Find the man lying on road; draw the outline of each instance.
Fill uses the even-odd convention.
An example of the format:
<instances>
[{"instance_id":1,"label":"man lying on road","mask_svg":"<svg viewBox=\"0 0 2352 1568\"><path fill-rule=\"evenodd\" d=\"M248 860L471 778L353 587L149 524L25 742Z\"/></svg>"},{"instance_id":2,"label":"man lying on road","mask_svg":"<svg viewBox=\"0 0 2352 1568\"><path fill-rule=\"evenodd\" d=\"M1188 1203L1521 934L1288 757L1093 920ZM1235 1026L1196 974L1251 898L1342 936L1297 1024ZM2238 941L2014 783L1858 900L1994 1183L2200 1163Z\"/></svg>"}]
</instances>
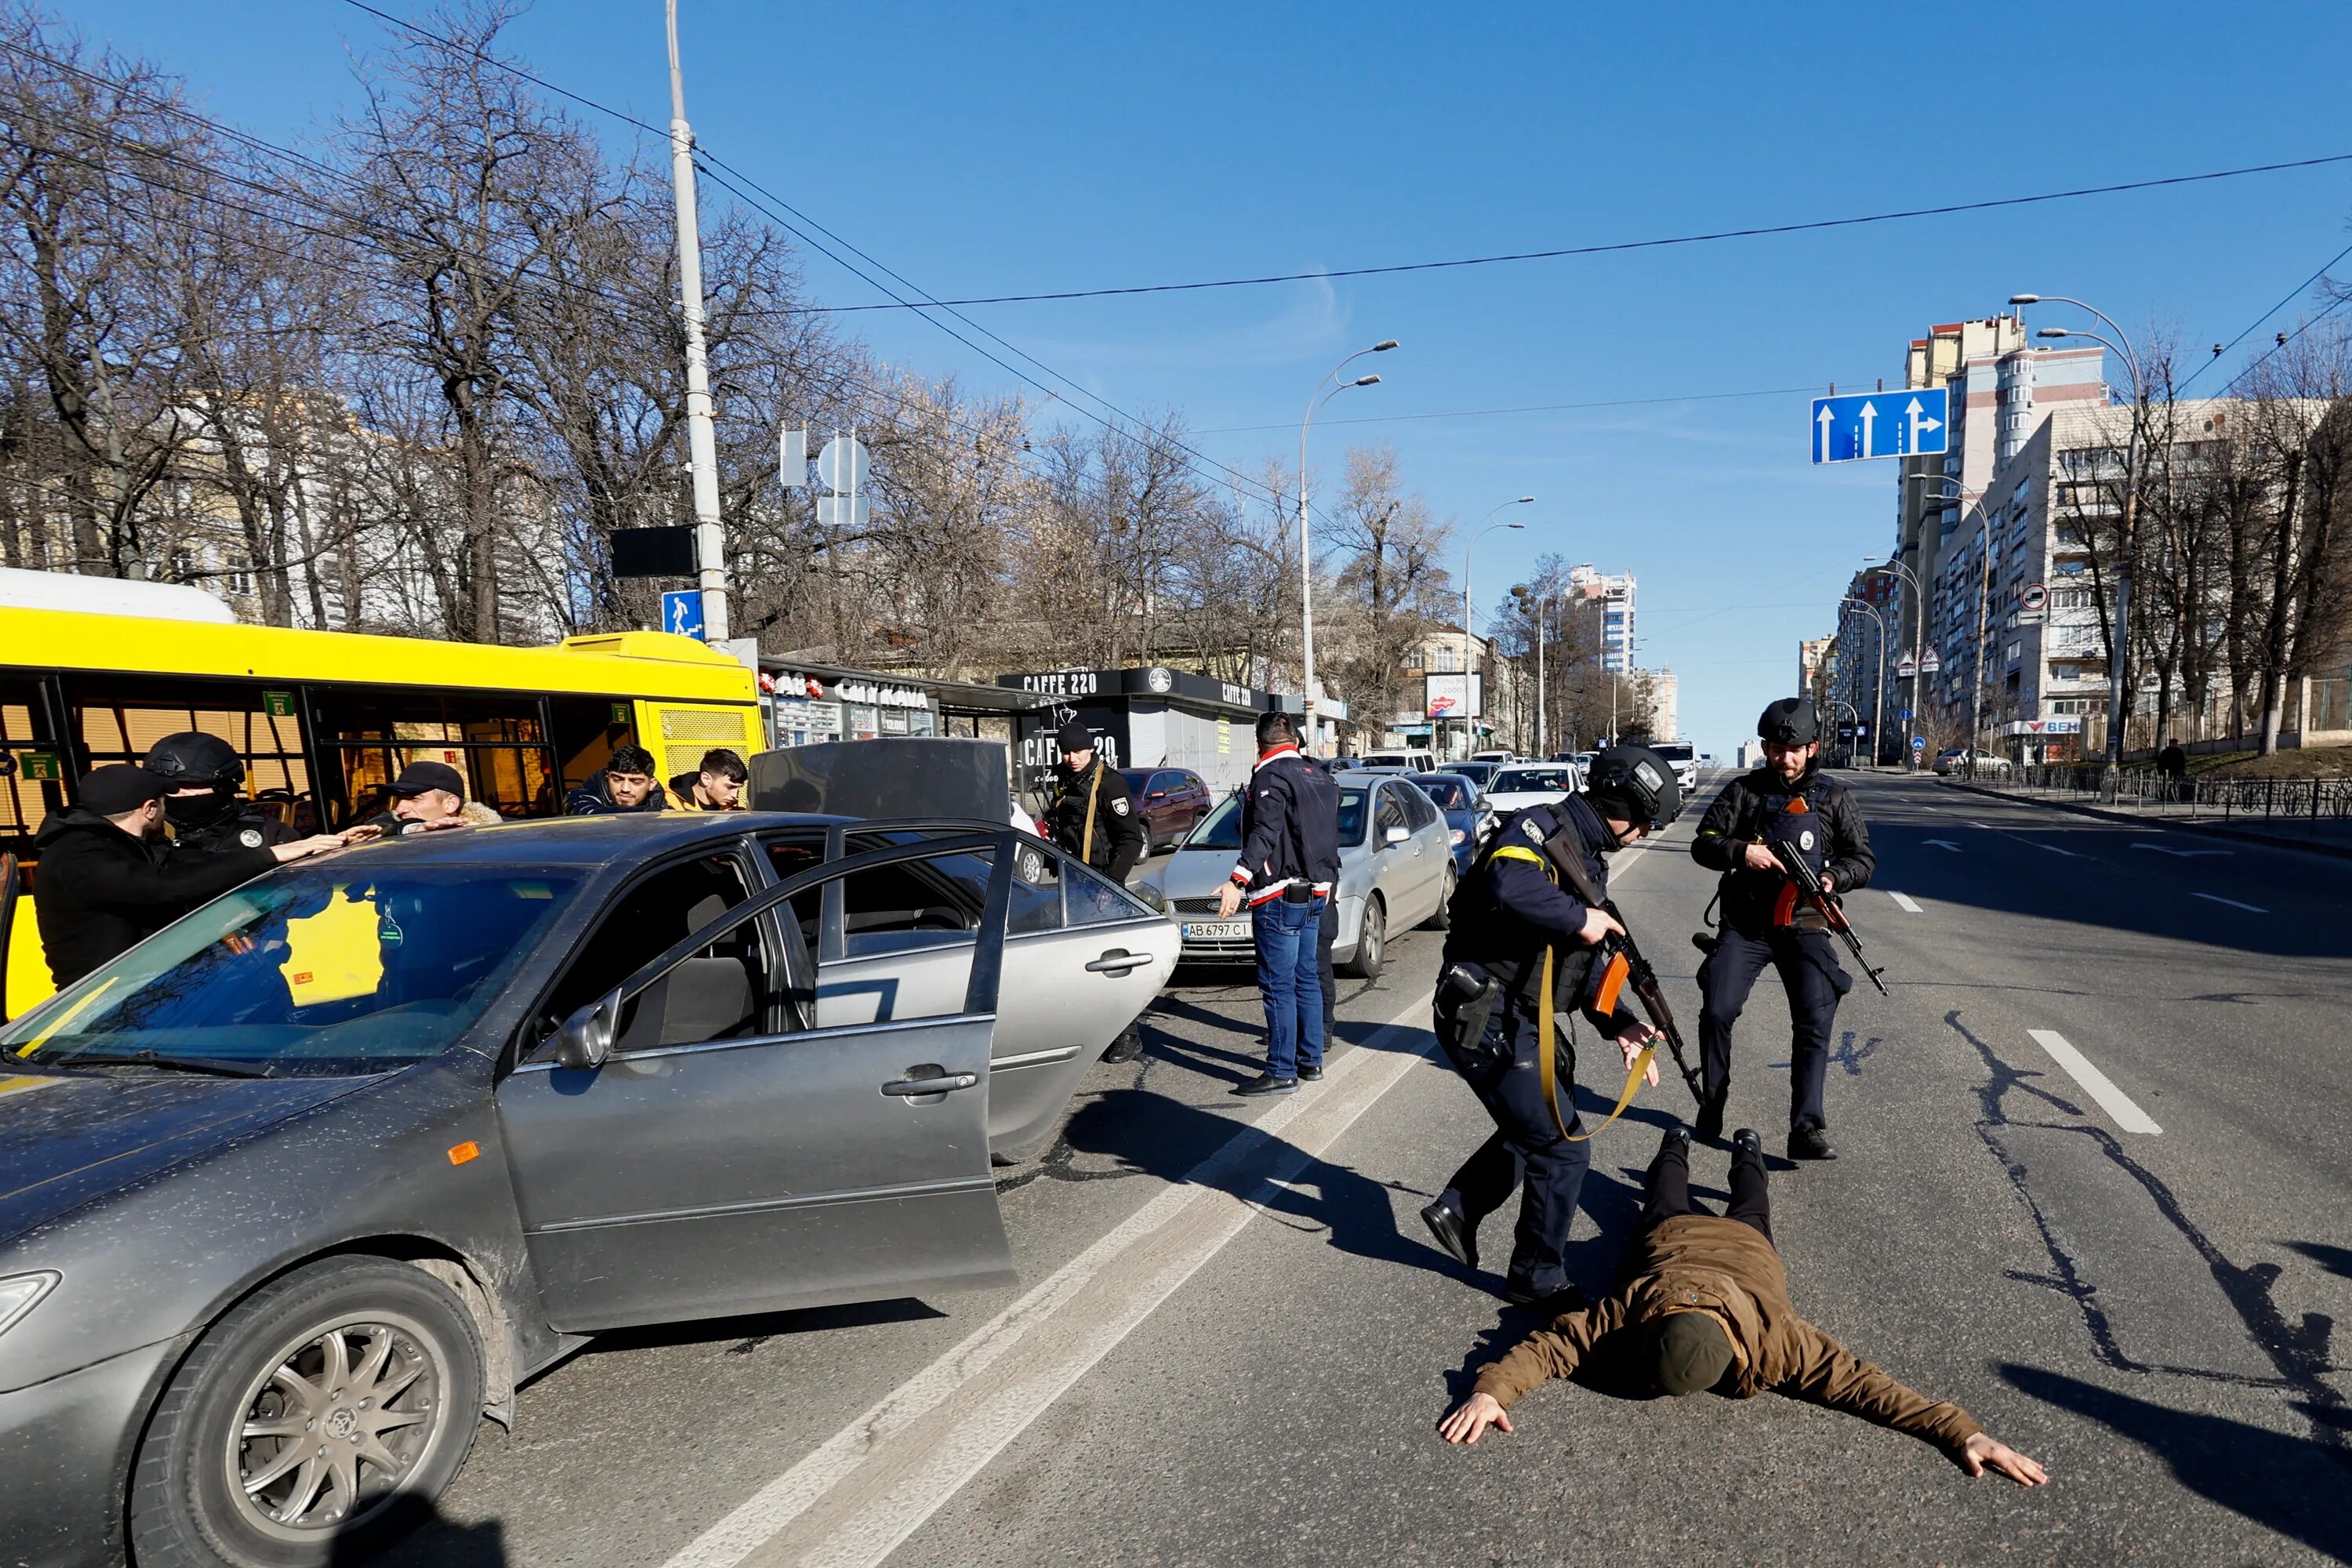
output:
<instances>
[{"instance_id":1,"label":"man lying on road","mask_svg":"<svg viewBox=\"0 0 2352 1568\"><path fill-rule=\"evenodd\" d=\"M1649 1172L1642 1232L1629 1255L1618 1292L1592 1307L1561 1316L1481 1370L1473 1395L1444 1419L1439 1430L1449 1443L1475 1443L1490 1424L1507 1434L1515 1430L1505 1410L1527 1391L1549 1377L1567 1377L1582 1366L1613 1370L1658 1393L1679 1396L1706 1389L1741 1399L1769 1390L1842 1410L1937 1444L1973 1478L1989 1467L2029 1488L2047 1482L2044 1467L1992 1438L1958 1406L1919 1394L1853 1354L1793 1311L1783 1266L1771 1242L1767 1186L1759 1135L1747 1128L1735 1134L1727 1211L1721 1218L1695 1207L1688 1194L1688 1131L1670 1129Z\"/></svg>"}]
</instances>

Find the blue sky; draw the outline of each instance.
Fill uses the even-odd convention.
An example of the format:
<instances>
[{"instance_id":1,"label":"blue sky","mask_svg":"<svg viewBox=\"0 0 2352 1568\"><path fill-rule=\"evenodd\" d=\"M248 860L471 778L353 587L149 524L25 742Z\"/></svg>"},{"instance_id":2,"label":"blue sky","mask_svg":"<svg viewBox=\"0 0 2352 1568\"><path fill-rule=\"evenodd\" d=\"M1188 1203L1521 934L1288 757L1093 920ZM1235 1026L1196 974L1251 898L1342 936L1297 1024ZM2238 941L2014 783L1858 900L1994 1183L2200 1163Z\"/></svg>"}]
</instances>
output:
<instances>
[{"instance_id":1,"label":"blue sky","mask_svg":"<svg viewBox=\"0 0 2352 1568\"><path fill-rule=\"evenodd\" d=\"M703 144L937 297L1300 272L1607 242L1916 207L2351 152L2340 73L2352 50L2352 8L2317 5L1627 6L934 5L681 0L689 110ZM1807 397L1901 377L1904 344L1931 323L1993 313L2017 290L2083 296L2129 325L2173 330L2194 352L2233 336L2349 241L2352 164L1993 212L1606 257L1117 300L975 308L977 320L1120 408L1181 408L1213 458L1239 466L1289 449L1308 388L1345 352L1391 336L1380 387L1345 394L1317 426L1314 466L1335 472L1345 442L1389 438L1440 511L1467 520L1525 492L1527 531L1489 535L1474 569L1483 606L1546 550L1639 575L1643 661L1680 672L1685 731L1706 750L1728 751L1766 701L1794 686L1797 640L1826 631L1850 569L1891 542L1895 479L1886 464L1816 472L1807 462ZM77 0L58 9L89 34L183 74L212 113L278 141L310 134L356 100L350 53L382 46L378 23L332 0ZM660 0L542 0L509 30L509 45L551 79L657 123L667 118ZM980 390L1021 390L1014 379L919 319L879 311L845 318L888 358ZM871 287L810 256L811 291L830 305L875 300ZM1703 395L1707 399L1464 418L1407 416Z\"/></svg>"}]
</instances>

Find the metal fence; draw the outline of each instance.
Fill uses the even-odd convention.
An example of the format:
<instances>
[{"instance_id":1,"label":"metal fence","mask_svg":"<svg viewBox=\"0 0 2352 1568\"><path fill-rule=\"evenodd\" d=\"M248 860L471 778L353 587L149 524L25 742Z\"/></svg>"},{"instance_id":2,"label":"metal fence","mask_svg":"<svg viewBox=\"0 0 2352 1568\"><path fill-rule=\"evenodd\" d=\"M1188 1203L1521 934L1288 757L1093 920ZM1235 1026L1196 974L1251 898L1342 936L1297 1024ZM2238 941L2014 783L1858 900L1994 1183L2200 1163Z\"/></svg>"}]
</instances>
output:
<instances>
[{"instance_id":1,"label":"metal fence","mask_svg":"<svg viewBox=\"0 0 2352 1568\"><path fill-rule=\"evenodd\" d=\"M2170 818L2217 820L2246 819L2332 836L2352 830L2352 778L2266 778L2190 776L2178 780L2143 769L2111 771L2099 764L2025 766L1982 772L1971 781L1980 786L2037 798L2071 800Z\"/></svg>"}]
</instances>

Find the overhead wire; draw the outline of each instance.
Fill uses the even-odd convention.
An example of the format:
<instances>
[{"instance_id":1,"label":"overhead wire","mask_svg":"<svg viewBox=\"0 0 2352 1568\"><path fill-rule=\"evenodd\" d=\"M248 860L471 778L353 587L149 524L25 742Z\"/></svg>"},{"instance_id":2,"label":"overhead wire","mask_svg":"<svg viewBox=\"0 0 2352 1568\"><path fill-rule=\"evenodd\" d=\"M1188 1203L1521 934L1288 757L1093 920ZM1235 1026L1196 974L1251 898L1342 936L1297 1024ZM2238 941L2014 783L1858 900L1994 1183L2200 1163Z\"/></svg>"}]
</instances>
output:
<instances>
[{"instance_id":1,"label":"overhead wire","mask_svg":"<svg viewBox=\"0 0 2352 1568\"><path fill-rule=\"evenodd\" d=\"M2352 245L2347 245L2226 343L2217 346L2211 357L2194 370L2174 388L2175 397L2221 360L2224 355L2267 322L2281 310L2325 278L2329 270L2352 255ZM2244 370L2231 384L2244 376Z\"/></svg>"}]
</instances>

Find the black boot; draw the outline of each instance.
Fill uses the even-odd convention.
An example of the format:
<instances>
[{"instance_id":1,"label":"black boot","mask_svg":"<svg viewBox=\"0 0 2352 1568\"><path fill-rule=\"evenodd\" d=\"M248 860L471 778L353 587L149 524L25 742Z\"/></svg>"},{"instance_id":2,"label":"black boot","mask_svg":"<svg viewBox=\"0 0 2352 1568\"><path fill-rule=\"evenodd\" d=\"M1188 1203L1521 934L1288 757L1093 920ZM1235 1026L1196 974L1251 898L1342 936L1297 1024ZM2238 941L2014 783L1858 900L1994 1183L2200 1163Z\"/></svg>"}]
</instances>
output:
<instances>
[{"instance_id":1,"label":"black boot","mask_svg":"<svg viewBox=\"0 0 2352 1568\"><path fill-rule=\"evenodd\" d=\"M1425 1225L1441 1247L1467 1269L1477 1269L1477 1254L1475 1233L1468 1229L1462 1216L1441 1200L1423 1207L1419 1212Z\"/></svg>"},{"instance_id":2,"label":"black boot","mask_svg":"<svg viewBox=\"0 0 2352 1568\"><path fill-rule=\"evenodd\" d=\"M1700 1105L1695 1121L1693 1131L1696 1140L1712 1144L1721 1140L1725 1115L1725 1094L1706 1099Z\"/></svg>"},{"instance_id":3,"label":"black boot","mask_svg":"<svg viewBox=\"0 0 2352 1568\"><path fill-rule=\"evenodd\" d=\"M1132 1062L1140 1058L1144 1051L1139 1021L1118 1036L1099 1059L1105 1063L1118 1064Z\"/></svg>"},{"instance_id":4,"label":"black boot","mask_svg":"<svg viewBox=\"0 0 2352 1568\"><path fill-rule=\"evenodd\" d=\"M1761 1159L1761 1137L1754 1129L1741 1128L1733 1134L1732 1142L1735 1151L1744 1152Z\"/></svg>"},{"instance_id":5,"label":"black boot","mask_svg":"<svg viewBox=\"0 0 2352 1568\"><path fill-rule=\"evenodd\" d=\"M1815 1127L1801 1127L1790 1130L1788 1144L1788 1157L1793 1161L1830 1161L1838 1157L1823 1129Z\"/></svg>"}]
</instances>

